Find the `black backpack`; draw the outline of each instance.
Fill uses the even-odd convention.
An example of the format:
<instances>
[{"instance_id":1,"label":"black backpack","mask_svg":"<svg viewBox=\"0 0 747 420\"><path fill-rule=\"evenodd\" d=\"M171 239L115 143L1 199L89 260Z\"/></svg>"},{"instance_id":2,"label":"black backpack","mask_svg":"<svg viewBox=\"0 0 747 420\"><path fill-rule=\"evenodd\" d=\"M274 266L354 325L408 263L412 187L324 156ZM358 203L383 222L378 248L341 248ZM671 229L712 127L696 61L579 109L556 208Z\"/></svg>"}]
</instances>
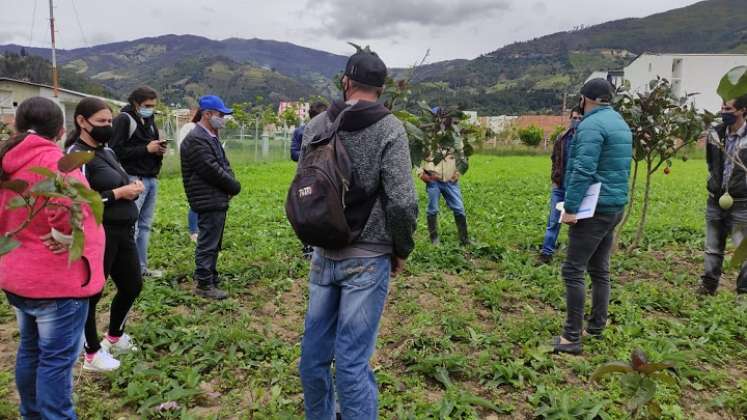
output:
<instances>
[{"instance_id":1,"label":"black backpack","mask_svg":"<svg viewBox=\"0 0 747 420\"><path fill-rule=\"evenodd\" d=\"M340 124L348 109L347 107L340 114L329 129L324 134L316 136L303 151L296 175L289 189L286 202L286 215L298 238L305 244L328 249L341 249L353 243L360 235L367 222L379 193L368 195L355 179L355 174L348 154L338 135Z\"/></svg>"}]
</instances>

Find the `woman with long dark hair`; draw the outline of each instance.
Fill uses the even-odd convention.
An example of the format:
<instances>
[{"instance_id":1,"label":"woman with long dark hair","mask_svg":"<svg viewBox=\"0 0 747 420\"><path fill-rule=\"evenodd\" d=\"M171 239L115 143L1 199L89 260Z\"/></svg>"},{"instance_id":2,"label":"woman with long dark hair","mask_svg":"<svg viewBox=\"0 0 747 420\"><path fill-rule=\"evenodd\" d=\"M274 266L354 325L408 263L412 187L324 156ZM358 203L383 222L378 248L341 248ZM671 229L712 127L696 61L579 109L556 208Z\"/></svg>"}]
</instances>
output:
<instances>
[{"instance_id":1,"label":"woman with long dark hair","mask_svg":"<svg viewBox=\"0 0 747 420\"><path fill-rule=\"evenodd\" d=\"M16 359L15 377L20 399L20 413L22 418L76 419L72 396L73 368L81 352L82 334L88 310L89 298L100 293L104 283L103 269L104 231L97 223L90 206L83 206L82 226L85 233L85 246L81 260L68 264L69 248L72 241L72 222L68 211L62 207L70 204L69 200L57 198L50 201L60 206L47 207L36 215L26 229L21 230L15 237L22 245L0 259L0 286L15 309L20 335L20 343ZM0 180L22 180L32 185L42 180L42 176L31 171L33 167L42 167L56 172L58 162L64 155L55 142L63 135L64 118L59 106L47 98L35 97L22 102L16 111L15 124L18 133L0 144ZM0 189L0 234L16 229L27 217L25 209L8 209L8 203L18 196L10 190ZM66 176L88 185L80 171L74 171Z\"/></svg>"},{"instance_id":2,"label":"woman with long dark hair","mask_svg":"<svg viewBox=\"0 0 747 420\"><path fill-rule=\"evenodd\" d=\"M132 340L124 331L126 320L131 309L142 288L142 281L134 235L138 212L135 201L143 190L143 184L139 181L130 182L128 176L114 153L107 145L112 135L112 111L105 102L96 98L85 98L76 107L74 115L75 130L69 134L65 146L68 152L85 151L94 153L95 157L83 167L83 171L92 188L100 194L104 203L103 223L106 234L106 244L104 258L104 277L111 276L118 290L112 300L108 332L99 343L96 322L96 306L102 294L91 297L85 329L85 356L83 369L98 372L116 370L120 364L112 355L136 350Z\"/></svg>"}]
</instances>

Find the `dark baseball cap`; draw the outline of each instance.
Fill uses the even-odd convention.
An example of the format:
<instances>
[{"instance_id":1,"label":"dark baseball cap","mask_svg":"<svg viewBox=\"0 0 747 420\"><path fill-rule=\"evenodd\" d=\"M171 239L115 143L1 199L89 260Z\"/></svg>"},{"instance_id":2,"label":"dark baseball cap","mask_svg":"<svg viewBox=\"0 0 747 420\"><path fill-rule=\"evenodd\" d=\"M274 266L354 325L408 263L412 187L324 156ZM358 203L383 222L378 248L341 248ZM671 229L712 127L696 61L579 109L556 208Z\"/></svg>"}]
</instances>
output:
<instances>
[{"instance_id":1,"label":"dark baseball cap","mask_svg":"<svg viewBox=\"0 0 747 420\"><path fill-rule=\"evenodd\" d=\"M360 50L350 57L346 65L345 75L352 80L369 86L378 87L383 87L386 81L388 72L385 64L376 53L365 50Z\"/></svg>"},{"instance_id":2,"label":"dark baseball cap","mask_svg":"<svg viewBox=\"0 0 747 420\"><path fill-rule=\"evenodd\" d=\"M581 94L585 97L598 102L607 103L611 102L614 95L614 88L608 81L602 78L596 78L590 80L585 83L581 90Z\"/></svg>"}]
</instances>

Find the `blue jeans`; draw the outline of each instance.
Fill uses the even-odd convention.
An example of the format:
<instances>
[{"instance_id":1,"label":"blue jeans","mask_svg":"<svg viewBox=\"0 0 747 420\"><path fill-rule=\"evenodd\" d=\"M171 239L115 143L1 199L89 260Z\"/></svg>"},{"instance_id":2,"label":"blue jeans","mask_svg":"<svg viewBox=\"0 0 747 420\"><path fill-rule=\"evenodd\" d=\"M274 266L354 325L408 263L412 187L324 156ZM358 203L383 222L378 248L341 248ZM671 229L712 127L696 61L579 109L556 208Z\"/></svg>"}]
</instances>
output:
<instances>
[{"instance_id":1,"label":"blue jeans","mask_svg":"<svg viewBox=\"0 0 747 420\"><path fill-rule=\"evenodd\" d=\"M311 265L308 308L305 321L305 330L301 346L300 375L303 388L306 417L310 419L331 420L335 418L335 385L343 419L376 419L378 412L378 393L377 386L369 361L374 352L379 323L382 315L387 294L391 267L390 255L368 258L353 258L340 261L330 260L315 253ZM335 361L335 376L333 380L331 366Z\"/></svg>"},{"instance_id":2,"label":"blue jeans","mask_svg":"<svg viewBox=\"0 0 747 420\"><path fill-rule=\"evenodd\" d=\"M439 214L439 200L441 195L443 195L447 205L455 215L461 216L465 216L466 214L458 181L456 182L445 182L435 181L427 184L426 190L428 197L427 215L432 216Z\"/></svg>"},{"instance_id":3,"label":"blue jeans","mask_svg":"<svg viewBox=\"0 0 747 420\"><path fill-rule=\"evenodd\" d=\"M20 343L16 360L16 384L21 398L20 413L24 419L76 419L72 398L73 378L73 368L82 350L83 340L83 332L88 310L88 299L62 299L40 300L27 299L7 294L9 303L15 308L20 335Z\"/></svg>"},{"instance_id":4,"label":"blue jeans","mask_svg":"<svg viewBox=\"0 0 747 420\"><path fill-rule=\"evenodd\" d=\"M198 215L190 208L188 212L188 229L190 234L194 234L198 233Z\"/></svg>"},{"instance_id":5,"label":"blue jeans","mask_svg":"<svg viewBox=\"0 0 747 420\"><path fill-rule=\"evenodd\" d=\"M144 190L135 202L139 212L139 216L136 225L135 239L138 251L138 256L142 272L148 269L148 252L149 240L155 212L158 187L158 179L154 177L131 177L131 180L139 179L143 182Z\"/></svg>"},{"instance_id":6,"label":"blue jeans","mask_svg":"<svg viewBox=\"0 0 747 420\"><path fill-rule=\"evenodd\" d=\"M543 255L552 256L556 250L558 238L562 224L559 221L561 215L560 211L555 208L557 204L564 201L565 194L565 190L562 188L553 187L551 192L550 211L548 218L545 236L541 251Z\"/></svg>"}]
</instances>

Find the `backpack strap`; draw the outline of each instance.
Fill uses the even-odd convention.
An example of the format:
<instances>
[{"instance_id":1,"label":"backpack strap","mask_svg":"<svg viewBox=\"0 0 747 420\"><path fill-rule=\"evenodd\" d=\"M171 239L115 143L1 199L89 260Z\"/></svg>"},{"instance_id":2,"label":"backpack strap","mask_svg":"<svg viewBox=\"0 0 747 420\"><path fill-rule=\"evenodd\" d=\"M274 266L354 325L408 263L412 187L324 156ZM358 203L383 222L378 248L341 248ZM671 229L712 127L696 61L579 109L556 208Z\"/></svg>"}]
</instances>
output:
<instances>
[{"instance_id":1,"label":"backpack strap","mask_svg":"<svg viewBox=\"0 0 747 420\"><path fill-rule=\"evenodd\" d=\"M136 121L129 113L125 112L129 120L129 131L128 140L131 139L134 133L137 129L137 123Z\"/></svg>"}]
</instances>

